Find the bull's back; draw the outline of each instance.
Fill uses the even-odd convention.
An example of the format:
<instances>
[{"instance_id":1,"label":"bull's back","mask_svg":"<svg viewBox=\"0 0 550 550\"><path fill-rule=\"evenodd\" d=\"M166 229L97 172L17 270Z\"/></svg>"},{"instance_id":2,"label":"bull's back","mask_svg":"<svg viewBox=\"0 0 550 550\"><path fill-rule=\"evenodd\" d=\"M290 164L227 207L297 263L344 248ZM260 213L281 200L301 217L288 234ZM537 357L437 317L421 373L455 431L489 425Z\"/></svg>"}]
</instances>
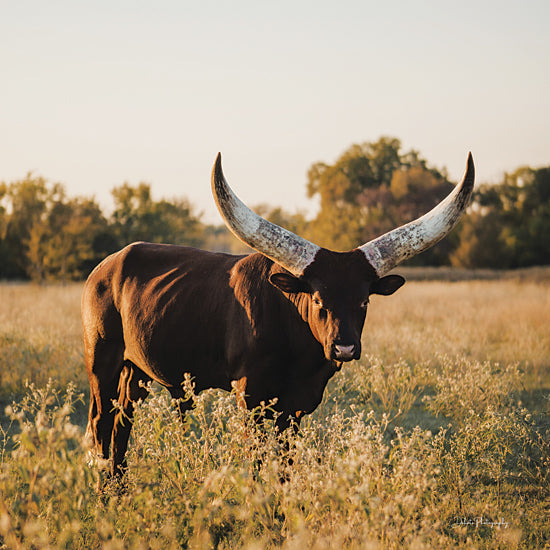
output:
<instances>
[{"instance_id":1,"label":"bull's back","mask_svg":"<svg viewBox=\"0 0 550 550\"><path fill-rule=\"evenodd\" d=\"M154 379L167 386L180 385L183 372L191 372L201 386L227 386L223 372L226 353L224 324L229 311L235 309L232 293L228 283L229 273L239 257L213 253L186 247L140 243L135 243L104 260L88 278L83 297L83 318L85 326L99 334L103 332L107 338L120 338L123 342L125 359L130 360Z\"/></svg>"}]
</instances>

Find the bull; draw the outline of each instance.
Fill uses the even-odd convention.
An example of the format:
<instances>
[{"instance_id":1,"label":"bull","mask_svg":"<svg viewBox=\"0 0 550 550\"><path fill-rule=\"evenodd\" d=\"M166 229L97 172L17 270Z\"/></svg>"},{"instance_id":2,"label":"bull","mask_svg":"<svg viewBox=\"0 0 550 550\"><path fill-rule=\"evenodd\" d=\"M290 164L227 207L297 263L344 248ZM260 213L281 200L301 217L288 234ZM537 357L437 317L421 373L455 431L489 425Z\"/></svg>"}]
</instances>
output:
<instances>
[{"instance_id":1,"label":"bull","mask_svg":"<svg viewBox=\"0 0 550 550\"><path fill-rule=\"evenodd\" d=\"M106 461L111 455L110 474L120 476L126 469L125 459L135 402L148 396L146 384L152 379L165 387L178 402L182 415L191 405L182 388L186 372L192 377L197 392L210 388L239 389L243 403L250 409L276 398L277 428L283 430L317 408L329 379L347 362L361 357L361 337L370 295L391 295L406 282L401 276L387 273L396 265L430 247L446 235L458 221L469 201L474 183L474 164L470 153L463 181L440 203L423 216L348 252L335 252L320 247L260 217L243 204L227 184L218 154L212 173L212 191L220 213L230 230L257 252L249 255L231 255L166 244L134 243L104 259L89 276L82 295L82 312L85 361L91 389L87 435L94 451ZM116 399L119 409L112 407Z\"/></svg>"}]
</instances>

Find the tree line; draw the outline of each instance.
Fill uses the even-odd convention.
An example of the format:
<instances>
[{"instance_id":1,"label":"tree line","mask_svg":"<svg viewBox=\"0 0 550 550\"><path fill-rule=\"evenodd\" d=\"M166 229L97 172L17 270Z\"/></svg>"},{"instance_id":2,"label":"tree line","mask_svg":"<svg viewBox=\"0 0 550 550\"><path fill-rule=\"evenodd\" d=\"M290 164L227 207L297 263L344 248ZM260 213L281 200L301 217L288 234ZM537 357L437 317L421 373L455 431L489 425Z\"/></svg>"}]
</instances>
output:
<instances>
[{"instance_id":1,"label":"tree line","mask_svg":"<svg viewBox=\"0 0 550 550\"><path fill-rule=\"evenodd\" d=\"M230 235L224 226L207 225L190 202L184 198L153 200L150 184L131 185L126 183L112 189L114 208L111 214L104 213L95 198L69 197L64 186L29 173L22 180L0 183L0 279L64 280L83 280L101 259L131 242L139 240L180 244L227 252L246 252L246 248ZM309 168L306 185L309 197L318 199L320 207L314 219L307 219L303 212L290 213L281 208L261 205L254 209L261 215L320 245L336 250L349 250L397 226L424 214L448 194L453 187L445 172L432 166L415 150L403 152L400 140L383 136L378 141L352 145L333 164L315 163ZM434 247L409 261L409 265L450 265L459 267L504 269L550 264L550 166L543 168L520 167L496 184L477 184L471 205L456 230Z\"/></svg>"}]
</instances>

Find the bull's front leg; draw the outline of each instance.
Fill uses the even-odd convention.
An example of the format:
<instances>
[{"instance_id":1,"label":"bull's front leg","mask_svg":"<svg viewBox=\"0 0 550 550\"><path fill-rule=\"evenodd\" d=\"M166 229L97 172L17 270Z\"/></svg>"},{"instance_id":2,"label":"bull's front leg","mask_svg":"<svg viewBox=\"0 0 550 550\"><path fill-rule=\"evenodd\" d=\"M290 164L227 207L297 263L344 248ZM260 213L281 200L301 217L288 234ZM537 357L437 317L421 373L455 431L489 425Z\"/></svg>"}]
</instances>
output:
<instances>
[{"instance_id":1,"label":"bull's front leg","mask_svg":"<svg viewBox=\"0 0 550 550\"><path fill-rule=\"evenodd\" d=\"M255 470L261 469L263 463L262 456L263 440L267 435L266 430L274 428L277 432L277 438L280 448L280 481L283 483L289 480L290 474L289 468L294 464L291 455L293 436L299 432L299 425L304 413L300 410L296 410L288 399L276 397L265 399L260 398L261 393L255 391L254 385L249 383L247 377L242 377L232 382L232 387L235 392L238 406L250 410L261 408L260 412L253 418L260 428L260 455L255 461ZM282 391L274 391L275 396ZM265 421L274 421L269 423Z\"/></svg>"}]
</instances>

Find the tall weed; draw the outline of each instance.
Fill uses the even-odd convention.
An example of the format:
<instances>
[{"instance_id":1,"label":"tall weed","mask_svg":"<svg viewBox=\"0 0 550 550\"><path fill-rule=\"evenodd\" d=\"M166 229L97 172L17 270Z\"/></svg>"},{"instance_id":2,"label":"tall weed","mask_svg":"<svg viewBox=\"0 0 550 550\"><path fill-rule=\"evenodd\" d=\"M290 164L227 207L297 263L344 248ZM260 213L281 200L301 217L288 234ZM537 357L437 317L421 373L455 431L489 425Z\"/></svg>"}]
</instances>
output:
<instances>
[{"instance_id":1,"label":"tall weed","mask_svg":"<svg viewBox=\"0 0 550 550\"><path fill-rule=\"evenodd\" d=\"M128 456L128 471L123 483L105 479L83 445L82 392L87 390L81 350L78 310L80 288L0 286L0 298L8 297L0 312L1 396L15 396L3 415L0 434L0 548L32 549L59 548L315 548L543 548L550 542L550 472L548 286L510 282L414 283L397 298L373 305L368 317L365 343L370 355L345 367L330 382L320 408L302 421L300 432L275 432L268 404L252 412L239 409L236 395L214 390L194 396L191 380L186 388L195 405L182 423L167 392L153 385L148 399L137 406Z\"/></svg>"},{"instance_id":2,"label":"tall weed","mask_svg":"<svg viewBox=\"0 0 550 550\"><path fill-rule=\"evenodd\" d=\"M472 416L484 414L487 410L494 410L499 411L510 408L518 398L523 387L522 380L522 374L517 364L513 364L505 366L487 361L483 362L468 360L463 357L452 359L448 357L440 357L437 367L426 367L424 374L430 379L433 390L430 394L424 396L423 400L428 410L436 414L451 418L457 423L461 425L471 421Z\"/></svg>"}]
</instances>

